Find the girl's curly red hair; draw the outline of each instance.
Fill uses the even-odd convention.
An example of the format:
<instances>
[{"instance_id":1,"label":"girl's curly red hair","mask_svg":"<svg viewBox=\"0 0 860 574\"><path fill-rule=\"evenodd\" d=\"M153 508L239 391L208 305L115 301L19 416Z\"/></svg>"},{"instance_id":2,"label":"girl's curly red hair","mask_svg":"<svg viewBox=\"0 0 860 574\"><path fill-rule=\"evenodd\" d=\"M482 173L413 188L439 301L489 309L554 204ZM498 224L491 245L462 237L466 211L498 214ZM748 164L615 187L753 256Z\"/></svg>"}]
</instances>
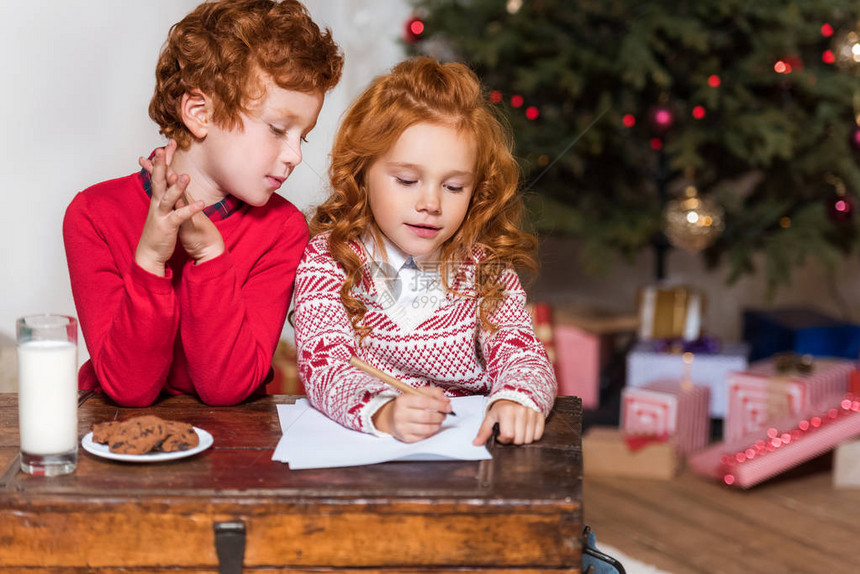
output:
<instances>
[{"instance_id":1,"label":"girl's curly red hair","mask_svg":"<svg viewBox=\"0 0 860 574\"><path fill-rule=\"evenodd\" d=\"M393 68L389 74L376 78L348 109L336 136L331 155L330 180L332 191L328 199L318 207L310 224L312 235L329 231L328 246L333 257L346 273L346 280L340 291L341 299L357 332L367 334L368 328L360 326L367 309L364 304L351 295L352 288L362 280L361 260L348 243L361 240L366 231L378 238L366 190L366 174L371 164L390 149L407 128L418 123L434 123L452 126L471 135L477 144L476 183L466 216L460 228L441 248L442 277L446 278L453 265L474 264L477 294L481 299L479 318L483 328L494 329L489 317L504 294L501 272L508 267L536 269L533 253L536 243L534 236L522 230L524 209L519 189L520 171L512 152L512 135L484 94L477 76L466 66L458 63L442 63L422 57L404 61ZM477 261L472 261L472 249L477 246L484 255Z\"/></svg>"},{"instance_id":2,"label":"girl's curly red hair","mask_svg":"<svg viewBox=\"0 0 860 574\"><path fill-rule=\"evenodd\" d=\"M265 95L264 82L267 77L280 87L288 90L325 93L336 85L341 75L343 58L329 31L321 32L303 5L296 0L221 0L201 4L171 28L156 65L156 84L149 108L149 116L158 124L163 135L176 140L180 148L186 149L194 138L183 123L180 108L182 96L198 89L214 100L213 120L222 127L232 130L240 125L240 113L247 112L249 104Z\"/></svg>"}]
</instances>

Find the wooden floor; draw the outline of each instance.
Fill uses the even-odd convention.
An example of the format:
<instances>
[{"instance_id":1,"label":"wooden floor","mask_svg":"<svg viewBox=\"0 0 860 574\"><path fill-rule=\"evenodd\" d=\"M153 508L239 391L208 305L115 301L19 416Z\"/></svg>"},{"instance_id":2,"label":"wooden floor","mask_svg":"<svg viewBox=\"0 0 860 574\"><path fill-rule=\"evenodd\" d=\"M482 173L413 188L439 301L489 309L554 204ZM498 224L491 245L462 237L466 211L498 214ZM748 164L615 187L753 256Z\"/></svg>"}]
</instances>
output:
<instances>
[{"instance_id":1,"label":"wooden floor","mask_svg":"<svg viewBox=\"0 0 860 574\"><path fill-rule=\"evenodd\" d=\"M832 487L832 457L827 455L748 491L731 489L686 472L672 481L636 480L626 478L584 477L584 521L594 529L600 542L613 546L631 557L675 574L718 574L722 573L771 574L809 573L854 574L860 572L860 562L856 550L860 544L860 489L837 490Z\"/></svg>"}]
</instances>

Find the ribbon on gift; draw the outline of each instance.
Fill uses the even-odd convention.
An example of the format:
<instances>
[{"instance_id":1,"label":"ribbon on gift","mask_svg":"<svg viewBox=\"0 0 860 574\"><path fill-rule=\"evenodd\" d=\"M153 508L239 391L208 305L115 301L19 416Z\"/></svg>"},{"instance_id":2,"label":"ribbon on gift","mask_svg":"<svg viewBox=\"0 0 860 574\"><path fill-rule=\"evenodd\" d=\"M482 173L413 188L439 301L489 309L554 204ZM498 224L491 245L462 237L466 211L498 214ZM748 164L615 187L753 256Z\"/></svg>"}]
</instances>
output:
<instances>
[{"instance_id":1,"label":"ribbon on gift","mask_svg":"<svg viewBox=\"0 0 860 574\"><path fill-rule=\"evenodd\" d=\"M812 355L801 355L791 352L777 354L773 356L774 365L777 375L807 375L813 372L815 365Z\"/></svg>"},{"instance_id":2,"label":"ribbon on gift","mask_svg":"<svg viewBox=\"0 0 860 574\"><path fill-rule=\"evenodd\" d=\"M660 435L652 434L624 434L624 441L627 447L630 452L635 452L644 448L652 444L663 443L667 442L669 438L668 432Z\"/></svg>"},{"instance_id":3,"label":"ribbon on gift","mask_svg":"<svg viewBox=\"0 0 860 574\"><path fill-rule=\"evenodd\" d=\"M651 341L651 346L654 352L678 354L687 353L692 353L715 354L719 352L721 347L721 342L719 338L710 336L703 336L691 341L686 341L680 338L667 338L655 339Z\"/></svg>"},{"instance_id":4,"label":"ribbon on gift","mask_svg":"<svg viewBox=\"0 0 860 574\"><path fill-rule=\"evenodd\" d=\"M790 352L774 355L773 360L775 375L768 380L765 391L767 420L773 420L782 418L792 414L791 396L789 386L797 383L798 376L803 378L814 371L815 365L811 355L801 355Z\"/></svg>"}]
</instances>

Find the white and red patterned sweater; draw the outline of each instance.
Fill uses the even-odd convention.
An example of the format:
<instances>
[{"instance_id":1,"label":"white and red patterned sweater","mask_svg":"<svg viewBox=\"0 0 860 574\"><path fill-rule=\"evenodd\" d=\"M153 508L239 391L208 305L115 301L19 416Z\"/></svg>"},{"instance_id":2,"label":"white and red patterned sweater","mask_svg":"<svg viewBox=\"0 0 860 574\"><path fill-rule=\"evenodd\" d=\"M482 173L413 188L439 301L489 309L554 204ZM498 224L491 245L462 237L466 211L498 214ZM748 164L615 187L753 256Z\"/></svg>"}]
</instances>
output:
<instances>
[{"instance_id":1,"label":"white and red patterned sweater","mask_svg":"<svg viewBox=\"0 0 860 574\"><path fill-rule=\"evenodd\" d=\"M373 329L360 343L340 299L339 290L345 279L345 272L333 259L327 247L327 233L312 238L297 271L295 293L295 332L300 376L312 405L347 428L378 434L370 419L376 410L399 393L375 378L348 364L353 355L413 386L436 385L450 396L482 394L489 396L488 404L499 399L509 399L548 415L558 390L555 376L542 344L535 335L530 315L525 308L526 296L515 271L507 269L502 276L507 288L504 299L491 317L498 330L492 334L479 328L474 285L474 265L461 266L461 272L446 295L446 303L415 328L404 332L388 316L370 274L372 263L359 243L350 245L360 257L364 268L364 279L351 292L368 307L362 323ZM480 258L481 251L476 248L472 256Z\"/></svg>"}]
</instances>

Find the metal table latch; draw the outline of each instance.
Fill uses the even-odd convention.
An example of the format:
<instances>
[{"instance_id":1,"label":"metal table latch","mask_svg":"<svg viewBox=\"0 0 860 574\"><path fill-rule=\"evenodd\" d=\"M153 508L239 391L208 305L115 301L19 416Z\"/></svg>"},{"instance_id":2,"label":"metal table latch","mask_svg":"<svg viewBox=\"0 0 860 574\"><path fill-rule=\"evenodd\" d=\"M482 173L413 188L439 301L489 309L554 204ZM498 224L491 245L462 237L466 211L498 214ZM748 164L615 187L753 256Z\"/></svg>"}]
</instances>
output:
<instances>
[{"instance_id":1,"label":"metal table latch","mask_svg":"<svg viewBox=\"0 0 860 574\"><path fill-rule=\"evenodd\" d=\"M232 521L228 522L214 522L215 546L219 564L219 574L242 574L246 539L245 523L239 521Z\"/></svg>"}]
</instances>

